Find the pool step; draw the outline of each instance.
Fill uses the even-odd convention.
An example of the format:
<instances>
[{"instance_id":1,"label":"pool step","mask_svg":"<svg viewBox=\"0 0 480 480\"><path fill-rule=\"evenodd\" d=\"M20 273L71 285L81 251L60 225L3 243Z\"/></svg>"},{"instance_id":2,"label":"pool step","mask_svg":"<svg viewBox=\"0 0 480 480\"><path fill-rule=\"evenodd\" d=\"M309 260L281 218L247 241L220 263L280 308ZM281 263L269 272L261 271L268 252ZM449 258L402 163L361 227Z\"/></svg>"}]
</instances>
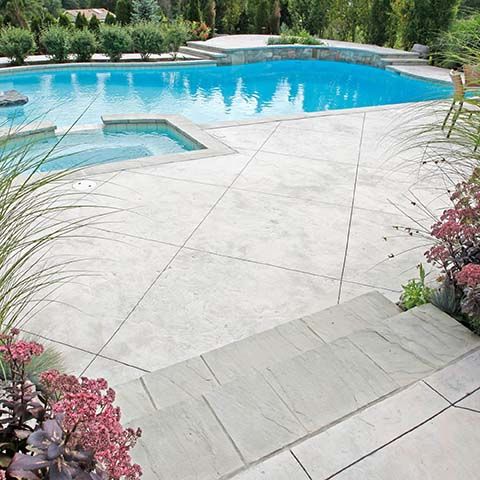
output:
<instances>
[{"instance_id":1,"label":"pool step","mask_svg":"<svg viewBox=\"0 0 480 480\"><path fill-rule=\"evenodd\" d=\"M134 459L143 466L145 480L176 479L216 480L227 477L315 433L398 390L420 379L479 346L479 339L457 322L431 305L400 313L397 307L379 294L372 293L283 326L154 373L118 388L120 404L125 410L125 399L129 399L131 416L131 426L141 426L144 433L134 452Z\"/></svg>"},{"instance_id":2,"label":"pool step","mask_svg":"<svg viewBox=\"0 0 480 480\"><path fill-rule=\"evenodd\" d=\"M183 54L196 57L196 58L212 60L220 60L226 57L226 55L222 53L218 53L213 51L209 51L204 49L194 48L188 46L180 47L179 52Z\"/></svg>"},{"instance_id":3,"label":"pool step","mask_svg":"<svg viewBox=\"0 0 480 480\"><path fill-rule=\"evenodd\" d=\"M386 65L428 65L430 61L423 59L416 57L411 57L389 56L382 56L382 62Z\"/></svg>"}]
</instances>

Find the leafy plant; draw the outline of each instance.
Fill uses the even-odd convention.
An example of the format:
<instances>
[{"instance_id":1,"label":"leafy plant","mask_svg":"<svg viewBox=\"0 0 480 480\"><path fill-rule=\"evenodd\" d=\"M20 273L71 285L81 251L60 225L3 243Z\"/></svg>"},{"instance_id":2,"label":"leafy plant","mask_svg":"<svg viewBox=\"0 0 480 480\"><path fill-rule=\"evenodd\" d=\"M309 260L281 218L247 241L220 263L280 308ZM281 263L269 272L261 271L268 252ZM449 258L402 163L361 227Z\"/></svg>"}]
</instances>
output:
<instances>
[{"instance_id":1,"label":"leafy plant","mask_svg":"<svg viewBox=\"0 0 480 480\"><path fill-rule=\"evenodd\" d=\"M19 331L14 328L11 333L0 337L0 348L2 363L7 365L10 373L9 379L3 383L0 398L2 425L0 432L0 466L5 469L9 478L47 480L67 478L126 480L137 480L141 474L141 468L132 462L130 452L141 434L141 430L124 429L120 423L120 410L114 406L115 393L103 378L95 380L65 375L53 370L42 372L38 386L28 380L26 373L32 359L42 354L43 346L37 343L17 339ZM5 479L5 470L0 471Z\"/></svg>"},{"instance_id":2,"label":"leafy plant","mask_svg":"<svg viewBox=\"0 0 480 480\"><path fill-rule=\"evenodd\" d=\"M182 20L178 20L171 22L165 22L162 24L162 28L164 39L165 50L174 54L174 58L176 58L176 54L181 46L185 44L189 39L191 34L190 29L190 25L186 22Z\"/></svg>"},{"instance_id":3,"label":"leafy plant","mask_svg":"<svg viewBox=\"0 0 480 480\"><path fill-rule=\"evenodd\" d=\"M8 27L0 30L0 54L10 58L11 62L16 65L20 65L24 63L26 57L34 52L36 46L32 33L25 29L14 27Z\"/></svg>"},{"instance_id":4,"label":"leafy plant","mask_svg":"<svg viewBox=\"0 0 480 480\"><path fill-rule=\"evenodd\" d=\"M40 40L47 53L54 62L61 63L68 60L68 56L71 50L71 34L69 29L55 25L50 27L42 33Z\"/></svg>"},{"instance_id":5,"label":"leafy plant","mask_svg":"<svg viewBox=\"0 0 480 480\"><path fill-rule=\"evenodd\" d=\"M90 61L97 48L97 42L95 34L88 30L85 29L77 31L72 34L71 43L71 52L76 55L76 60L82 62L86 62Z\"/></svg>"},{"instance_id":6,"label":"leafy plant","mask_svg":"<svg viewBox=\"0 0 480 480\"><path fill-rule=\"evenodd\" d=\"M131 33L132 42L134 50L140 54L143 61L148 61L152 53L153 54L161 54L164 50L164 42L163 33L158 24L150 22L148 23L139 23L132 26Z\"/></svg>"},{"instance_id":7,"label":"leafy plant","mask_svg":"<svg viewBox=\"0 0 480 480\"><path fill-rule=\"evenodd\" d=\"M426 274L423 266L421 263L418 267L419 271L419 279L412 279L407 284L402 286L403 290L401 297L401 305L407 310L411 309L415 307L429 303L432 293L432 289L426 285L425 281L426 279Z\"/></svg>"},{"instance_id":8,"label":"leafy plant","mask_svg":"<svg viewBox=\"0 0 480 480\"><path fill-rule=\"evenodd\" d=\"M311 35L306 30L302 29L288 29L283 28L279 37L272 37L268 39L268 44L271 45L297 44L308 45L321 45L323 42L315 38Z\"/></svg>"},{"instance_id":9,"label":"leafy plant","mask_svg":"<svg viewBox=\"0 0 480 480\"><path fill-rule=\"evenodd\" d=\"M100 31L100 40L103 51L109 58L113 62L119 61L123 53L127 52L131 48L132 40L128 30L120 26L112 25L108 26L103 26Z\"/></svg>"}]
</instances>

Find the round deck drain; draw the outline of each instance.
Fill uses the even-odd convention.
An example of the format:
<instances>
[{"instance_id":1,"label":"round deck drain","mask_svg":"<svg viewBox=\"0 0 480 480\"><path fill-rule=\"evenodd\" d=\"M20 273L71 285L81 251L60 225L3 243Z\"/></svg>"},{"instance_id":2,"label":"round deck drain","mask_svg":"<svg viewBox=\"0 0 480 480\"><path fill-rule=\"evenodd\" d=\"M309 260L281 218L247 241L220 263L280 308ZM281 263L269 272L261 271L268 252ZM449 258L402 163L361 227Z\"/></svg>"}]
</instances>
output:
<instances>
[{"instance_id":1,"label":"round deck drain","mask_svg":"<svg viewBox=\"0 0 480 480\"><path fill-rule=\"evenodd\" d=\"M92 190L96 187L96 183L94 181L88 180L79 180L81 181L74 182L72 185L75 190L80 191L88 191Z\"/></svg>"}]
</instances>

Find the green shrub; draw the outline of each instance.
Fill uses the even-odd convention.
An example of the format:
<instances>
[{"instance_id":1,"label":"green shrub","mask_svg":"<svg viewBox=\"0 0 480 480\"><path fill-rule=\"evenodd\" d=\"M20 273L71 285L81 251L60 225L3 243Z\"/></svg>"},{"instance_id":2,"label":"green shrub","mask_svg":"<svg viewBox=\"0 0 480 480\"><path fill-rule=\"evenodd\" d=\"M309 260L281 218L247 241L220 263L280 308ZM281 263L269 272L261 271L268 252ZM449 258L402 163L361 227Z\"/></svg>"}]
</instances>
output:
<instances>
[{"instance_id":1,"label":"green shrub","mask_svg":"<svg viewBox=\"0 0 480 480\"><path fill-rule=\"evenodd\" d=\"M320 45L323 43L311 35L305 30L286 29L282 29L280 37L272 37L268 39L268 44L271 45L301 44L304 45Z\"/></svg>"},{"instance_id":2,"label":"green shrub","mask_svg":"<svg viewBox=\"0 0 480 480\"><path fill-rule=\"evenodd\" d=\"M96 16L94 15L92 15L89 22L88 27L88 29L96 34L98 34L100 30L100 26L101 26L100 22Z\"/></svg>"},{"instance_id":3,"label":"green shrub","mask_svg":"<svg viewBox=\"0 0 480 480\"><path fill-rule=\"evenodd\" d=\"M439 64L448 68L457 67L469 62L469 58L473 53L480 51L480 12L469 17L456 20L452 25L450 30L439 35L433 47L433 56L435 63ZM478 53L474 56L478 57Z\"/></svg>"},{"instance_id":4,"label":"green shrub","mask_svg":"<svg viewBox=\"0 0 480 480\"><path fill-rule=\"evenodd\" d=\"M423 265L419 264L419 279L412 279L407 284L402 286L403 290L401 298L401 305L407 310L411 309L417 306L423 305L430 302L433 290L427 286L425 282L426 276Z\"/></svg>"},{"instance_id":5,"label":"green shrub","mask_svg":"<svg viewBox=\"0 0 480 480\"><path fill-rule=\"evenodd\" d=\"M163 33L165 50L169 52L176 54L181 46L185 44L189 40L191 35L191 31L190 24L182 20L178 20L162 24L162 31Z\"/></svg>"},{"instance_id":6,"label":"green shrub","mask_svg":"<svg viewBox=\"0 0 480 480\"><path fill-rule=\"evenodd\" d=\"M77 14L75 21L75 28L80 29L84 29L88 27L89 23L87 19L84 14L80 12L80 13Z\"/></svg>"},{"instance_id":7,"label":"green shrub","mask_svg":"<svg viewBox=\"0 0 480 480\"><path fill-rule=\"evenodd\" d=\"M458 10L459 0L418 0L414 1L410 0L395 0L392 4L393 8L393 12L397 20L397 33L399 42L402 47L409 49L415 43L431 45L439 33L448 30L456 16Z\"/></svg>"},{"instance_id":8,"label":"green shrub","mask_svg":"<svg viewBox=\"0 0 480 480\"><path fill-rule=\"evenodd\" d=\"M73 26L73 24L70 16L65 13L62 13L58 18L58 26L66 28L72 28Z\"/></svg>"},{"instance_id":9,"label":"green shrub","mask_svg":"<svg viewBox=\"0 0 480 480\"><path fill-rule=\"evenodd\" d=\"M26 57L30 54L34 52L36 46L35 45L34 37L30 31L21 28L11 27L7 27L0 32L0 54L9 58L13 64L18 65L23 64Z\"/></svg>"},{"instance_id":10,"label":"green shrub","mask_svg":"<svg viewBox=\"0 0 480 480\"><path fill-rule=\"evenodd\" d=\"M127 52L131 48L132 40L128 30L120 26L111 25L109 26L103 26L100 31L100 38L102 50L109 58L113 62L121 60L121 54Z\"/></svg>"},{"instance_id":11,"label":"green shrub","mask_svg":"<svg viewBox=\"0 0 480 480\"><path fill-rule=\"evenodd\" d=\"M58 63L67 62L71 47L71 34L69 29L58 26L51 26L41 34L40 41L44 48L47 54L54 62Z\"/></svg>"},{"instance_id":12,"label":"green shrub","mask_svg":"<svg viewBox=\"0 0 480 480\"><path fill-rule=\"evenodd\" d=\"M131 27L131 34L133 49L140 54L143 61L148 61L151 54L160 54L164 49L164 40L162 31L158 23L149 22L145 23L138 23Z\"/></svg>"},{"instance_id":13,"label":"green shrub","mask_svg":"<svg viewBox=\"0 0 480 480\"><path fill-rule=\"evenodd\" d=\"M96 52L97 46L97 42L95 34L88 30L79 30L72 35L71 44L71 52L76 55L77 61L83 62L87 62L91 60L92 55Z\"/></svg>"}]
</instances>

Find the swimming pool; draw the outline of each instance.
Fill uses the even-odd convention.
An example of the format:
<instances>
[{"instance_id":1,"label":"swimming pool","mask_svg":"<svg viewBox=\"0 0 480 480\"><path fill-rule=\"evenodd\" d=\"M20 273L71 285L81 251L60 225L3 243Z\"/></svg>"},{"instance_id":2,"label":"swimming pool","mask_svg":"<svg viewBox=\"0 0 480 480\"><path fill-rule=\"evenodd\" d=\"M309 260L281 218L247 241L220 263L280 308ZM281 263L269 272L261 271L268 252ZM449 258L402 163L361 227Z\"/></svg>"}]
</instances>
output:
<instances>
[{"instance_id":1,"label":"swimming pool","mask_svg":"<svg viewBox=\"0 0 480 480\"><path fill-rule=\"evenodd\" d=\"M9 142L6 147L9 151L18 152L21 156L25 151L26 157L35 162L40 161L48 152L52 151L46 162L41 165L38 171L43 172L81 167L106 163L179 153L201 149L204 148L167 125L124 125L120 127L107 127L69 133L62 137L54 135L44 136L34 135Z\"/></svg>"},{"instance_id":2,"label":"swimming pool","mask_svg":"<svg viewBox=\"0 0 480 480\"><path fill-rule=\"evenodd\" d=\"M12 74L0 73L0 90L16 89L31 99L26 106L0 109L0 122L22 123L34 116L44 115L59 126L69 126L82 115L81 123L98 123L101 115L117 113L149 113L180 114L197 123L203 123L236 120L328 110L439 99L450 95L451 89L448 85L419 80L369 66L327 61L309 60L304 61L289 60L232 66L158 67L142 68L136 67L114 68L104 65L92 68L72 67L60 69L48 69Z\"/></svg>"}]
</instances>

